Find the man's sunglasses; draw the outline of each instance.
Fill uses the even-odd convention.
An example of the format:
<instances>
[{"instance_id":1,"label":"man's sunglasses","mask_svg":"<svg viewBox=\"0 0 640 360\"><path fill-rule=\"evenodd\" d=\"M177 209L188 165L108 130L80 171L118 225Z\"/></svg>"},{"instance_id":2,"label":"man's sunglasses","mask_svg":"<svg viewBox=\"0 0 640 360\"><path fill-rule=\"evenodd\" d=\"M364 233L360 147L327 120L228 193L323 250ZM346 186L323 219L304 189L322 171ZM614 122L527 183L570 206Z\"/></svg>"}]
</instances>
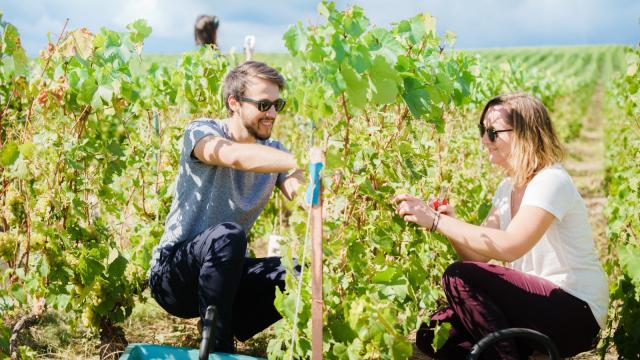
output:
<instances>
[{"instance_id":1,"label":"man's sunglasses","mask_svg":"<svg viewBox=\"0 0 640 360\"><path fill-rule=\"evenodd\" d=\"M485 128L484 124L479 124L480 136L484 136L485 131L486 132L488 137L491 142L495 142L496 139L498 135L498 133L505 132L513 131L513 129L495 130L493 127Z\"/></svg>"},{"instance_id":2,"label":"man's sunglasses","mask_svg":"<svg viewBox=\"0 0 640 360\"><path fill-rule=\"evenodd\" d=\"M255 104L258 110L262 112L266 112L274 105L276 112L282 111L286 104L286 100L279 98L274 101L266 100L267 99L260 100L256 100L244 97L240 97L239 101L249 102Z\"/></svg>"}]
</instances>

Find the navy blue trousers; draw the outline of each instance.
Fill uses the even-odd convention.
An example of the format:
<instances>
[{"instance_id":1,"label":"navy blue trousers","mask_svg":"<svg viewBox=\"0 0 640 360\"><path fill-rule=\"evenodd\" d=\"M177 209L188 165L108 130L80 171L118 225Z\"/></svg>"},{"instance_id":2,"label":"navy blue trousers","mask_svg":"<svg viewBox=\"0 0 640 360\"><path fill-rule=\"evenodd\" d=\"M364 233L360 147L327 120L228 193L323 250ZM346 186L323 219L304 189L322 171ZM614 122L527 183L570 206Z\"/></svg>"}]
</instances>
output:
<instances>
[{"instance_id":1,"label":"navy blue trousers","mask_svg":"<svg viewBox=\"0 0 640 360\"><path fill-rule=\"evenodd\" d=\"M276 286L284 290L285 269L281 264L280 257L258 258L249 258L245 257L247 246L247 237L240 225L233 223L223 223L206 230L193 239L179 244L173 249L163 252L159 260L151 270L149 281L152 296L162 308L172 315L183 318L204 317L206 308L210 305L216 305L217 313L214 326L214 349L218 352L234 352L233 336L241 341L245 341L281 318L273 304Z\"/></svg>"}]
</instances>

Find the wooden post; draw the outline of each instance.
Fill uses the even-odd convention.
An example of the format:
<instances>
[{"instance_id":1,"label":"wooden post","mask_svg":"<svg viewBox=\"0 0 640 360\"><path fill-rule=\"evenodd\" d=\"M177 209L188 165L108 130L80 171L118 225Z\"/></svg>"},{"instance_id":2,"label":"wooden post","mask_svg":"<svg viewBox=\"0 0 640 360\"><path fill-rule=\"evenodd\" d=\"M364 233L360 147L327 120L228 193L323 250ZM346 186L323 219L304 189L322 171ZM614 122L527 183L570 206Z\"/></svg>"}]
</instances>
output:
<instances>
[{"instance_id":1,"label":"wooden post","mask_svg":"<svg viewBox=\"0 0 640 360\"><path fill-rule=\"evenodd\" d=\"M311 360L322 360L322 316L324 303L322 301L322 178L318 177L317 182L318 192L319 190L318 202L311 207ZM310 159L312 163L322 162L321 153L316 149L312 149Z\"/></svg>"},{"instance_id":2,"label":"wooden post","mask_svg":"<svg viewBox=\"0 0 640 360\"><path fill-rule=\"evenodd\" d=\"M320 195L318 200L318 204L312 207L312 263L312 309L312 360L321 360L323 357L323 295L322 286L323 264L323 247L322 243L323 231L322 226L323 222L322 217L322 183L317 184L320 188Z\"/></svg>"}]
</instances>

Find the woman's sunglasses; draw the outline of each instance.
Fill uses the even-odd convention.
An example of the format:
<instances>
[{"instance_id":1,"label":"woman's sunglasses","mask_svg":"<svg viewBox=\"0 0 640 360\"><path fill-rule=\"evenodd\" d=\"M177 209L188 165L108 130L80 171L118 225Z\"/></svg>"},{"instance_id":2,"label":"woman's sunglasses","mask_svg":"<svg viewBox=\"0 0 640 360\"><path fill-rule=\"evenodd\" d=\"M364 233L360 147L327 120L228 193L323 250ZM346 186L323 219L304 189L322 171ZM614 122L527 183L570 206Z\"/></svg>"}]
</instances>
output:
<instances>
[{"instance_id":1,"label":"woman's sunglasses","mask_svg":"<svg viewBox=\"0 0 640 360\"><path fill-rule=\"evenodd\" d=\"M498 133L505 132L513 131L513 129L496 130L493 127L485 128L484 124L479 124L480 136L484 136L485 131L486 132L488 137L491 142L495 142L496 139L498 135Z\"/></svg>"},{"instance_id":2,"label":"woman's sunglasses","mask_svg":"<svg viewBox=\"0 0 640 360\"><path fill-rule=\"evenodd\" d=\"M244 97L240 97L240 101L249 102L255 104L258 110L262 112L267 112L273 105L277 113L278 112L282 111L286 104L286 100L279 98L274 101L266 100L267 99L260 100L256 100Z\"/></svg>"}]
</instances>

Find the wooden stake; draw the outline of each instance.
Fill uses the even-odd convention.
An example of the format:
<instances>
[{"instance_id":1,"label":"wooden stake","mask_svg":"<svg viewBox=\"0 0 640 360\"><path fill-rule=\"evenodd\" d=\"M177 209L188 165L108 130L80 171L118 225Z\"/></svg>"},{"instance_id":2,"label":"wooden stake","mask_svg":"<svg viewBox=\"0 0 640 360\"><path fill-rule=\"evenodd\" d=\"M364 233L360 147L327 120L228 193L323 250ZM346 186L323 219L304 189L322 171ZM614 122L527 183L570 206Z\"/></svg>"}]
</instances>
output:
<instances>
[{"instance_id":1,"label":"wooden stake","mask_svg":"<svg viewBox=\"0 0 640 360\"><path fill-rule=\"evenodd\" d=\"M322 215L322 183L317 184L320 188L320 194L317 205L312 206L311 220L312 230L312 259L311 263L312 267L312 305L311 309L312 315L312 360L321 360L323 357L323 299L322 286L323 264L323 247L322 243L323 231L322 226L323 222Z\"/></svg>"}]
</instances>

